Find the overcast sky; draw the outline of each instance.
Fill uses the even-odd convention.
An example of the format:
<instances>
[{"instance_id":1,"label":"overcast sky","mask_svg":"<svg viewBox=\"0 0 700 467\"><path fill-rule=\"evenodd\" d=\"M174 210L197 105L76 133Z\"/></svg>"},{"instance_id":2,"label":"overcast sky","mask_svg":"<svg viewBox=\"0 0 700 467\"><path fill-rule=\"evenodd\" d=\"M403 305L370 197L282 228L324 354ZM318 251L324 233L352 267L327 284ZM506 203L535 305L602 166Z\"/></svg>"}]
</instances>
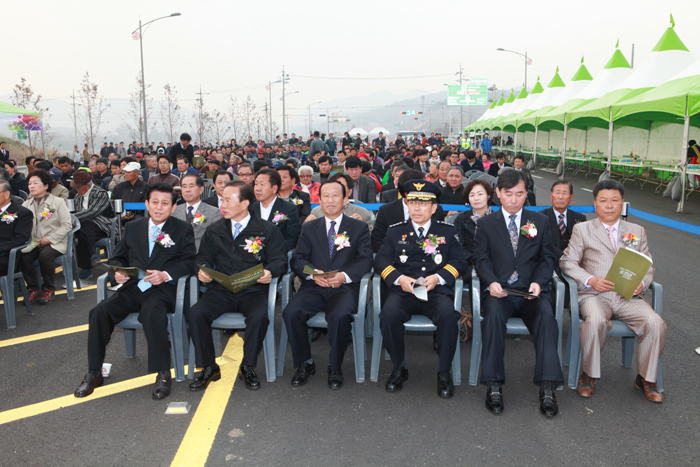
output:
<instances>
[{"instance_id":1,"label":"overcast sky","mask_svg":"<svg viewBox=\"0 0 700 467\"><path fill-rule=\"evenodd\" d=\"M280 77L283 65L290 76L287 92L300 91L286 100L290 112L301 114L310 103L386 91L401 95L417 90L428 93L441 91L444 83L453 83L461 61L465 77L482 77L504 89L523 84L524 64L517 55L495 51L499 47L528 53L534 61L528 69L528 87L533 85L538 74L546 87L558 65L567 84L583 57L594 78L612 54L617 39L627 59L635 43L635 65L641 63L669 25L669 13L674 13L676 31L692 53L700 57L700 2L683 0L652 1L590 0L585 2L559 1L363 1L344 2L298 1L173 1L33 0L24 2L4 2L2 27L5 40L0 95L6 95L22 76L45 98L67 100L87 71L107 99L128 99L140 69L139 42L130 35L139 23L180 11L181 16L163 19L151 25L143 36L146 83L151 85L151 96L160 99L164 83L176 86L183 106L191 107L201 84L206 108L224 110L231 95L242 101L248 94L261 106L269 95L264 86ZM281 86L274 86L272 99L274 116L279 122Z\"/></svg>"}]
</instances>

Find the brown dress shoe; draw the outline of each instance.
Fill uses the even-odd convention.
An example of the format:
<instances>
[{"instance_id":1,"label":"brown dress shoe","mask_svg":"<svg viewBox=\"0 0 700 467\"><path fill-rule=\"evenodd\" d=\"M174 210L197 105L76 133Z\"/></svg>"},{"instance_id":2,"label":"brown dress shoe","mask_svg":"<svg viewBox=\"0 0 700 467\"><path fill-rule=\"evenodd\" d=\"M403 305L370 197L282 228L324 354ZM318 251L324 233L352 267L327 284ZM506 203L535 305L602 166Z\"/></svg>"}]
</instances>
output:
<instances>
[{"instance_id":1,"label":"brown dress shoe","mask_svg":"<svg viewBox=\"0 0 700 467\"><path fill-rule=\"evenodd\" d=\"M583 372L581 376L578 381L577 391L578 395L585 398L589 398L593 396L594 392L595 379Z\"/></svg>"},{"instance_id":2,"label":"brown dress shoe","mask_svg":"<svg viewBox=\"0 0 700 467\"><path fill-rule=\"evenodd\" d=\"M649 401L657 403L663 403L663 394L659 390L656 383L646 381L642 376L638 374L635 380L634 385L637 389L641 390Z\"/></svg>"}]
</instances>

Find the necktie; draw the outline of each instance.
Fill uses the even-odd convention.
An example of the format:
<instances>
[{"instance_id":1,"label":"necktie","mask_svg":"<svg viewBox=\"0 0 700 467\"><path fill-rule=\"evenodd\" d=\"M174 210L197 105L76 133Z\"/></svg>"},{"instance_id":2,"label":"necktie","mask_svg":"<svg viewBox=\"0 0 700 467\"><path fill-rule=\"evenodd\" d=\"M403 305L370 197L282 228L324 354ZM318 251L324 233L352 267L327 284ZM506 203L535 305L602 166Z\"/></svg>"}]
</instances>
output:
<instances>
[{"instance_id":1,"label":"necktie","mask_svg":"<svg viewBox=\"0 0 700 467\"><path fill-rule=\"evenodd\" d=\"M508 226L508 230L514 257L517 255L518 235L517 228L515 222L516 215L509 215L510 221ZM519 277L517 270L513 272L513 273L508 280L507 283L511 285L517 281Z\"/></svg>"},{"instance_id":2,"label":"necktie","mask_svg":"<svg viewBox=\"0 0 700 467\"><path fill-rule=\"evenodd\" d=\"M558 217L558 226L562 236L564 236L566 232L566 226L564 222L564 215L560 213Z\"/></svg>"},{"instance_id":3,"label":"necktie","mask_svg":"<svg viewBox=\"0 0 700 467\"><path fill-rule=\"evenodd\" d=\"M234 226L235 228L233 236L234 241L240 233L241 227L243 226L239 223L236 223Z\"/></svg>"},{"instance_id":4,"label":"necktie","mask_svg":"<svg viewBox=\"0 0 700 467\"><path fill-rule=\"evenodd\" d=\"M151 227L149 237L149 257L151 256L154 246L158 236L158 227L154 225ZM144 292L152 287L152 284L149 282L147 282L141 277L138 283L138 288L143 292Z\"/></svg>"},{"instance_id":5,"label":"necktie","mask_svg":"<svg viewBox=\"0 0 700 467\"><path fill-rule=\"evenodd\" d=\"M331 221L331 223L330 228L328 232L328 236L329 256L331 256L332 257L335 245L334 244L336 232L335 231L335 226L336 222L335 221Z\"/></svg>"},{"instance_id":6,"label":"necktie","mask_svg":"<svg viewBox=\"0 0 700 467\"><path fill-rule=\"evenodd\" d=\"M193 221L192 220L193 212L193 206L188 206L187 210L186 219L189 222Z\"/></svg>"},{"instance_id":7,"label":"necktie","mask_svg":"<svg viewBox=\"0 0 700 467\"><path fill-rule=\"evenodd\" d=\"M419 227L418 230L418 239L419 243L422 243L425 239L424 233L424 229L423 227Z\"/></svg>"},{"instance_id":8,"label":"necktie","mask_svg":"<svg viewBox=\"0 0 700 467\"><path fill-rule=\"evenodd\" d=\"M617 243L617 241L614 235L614 227L612 226L606 228L607 232L608 232L608 236L614 249L616 249Z\"/></svg>"}]
</instances>

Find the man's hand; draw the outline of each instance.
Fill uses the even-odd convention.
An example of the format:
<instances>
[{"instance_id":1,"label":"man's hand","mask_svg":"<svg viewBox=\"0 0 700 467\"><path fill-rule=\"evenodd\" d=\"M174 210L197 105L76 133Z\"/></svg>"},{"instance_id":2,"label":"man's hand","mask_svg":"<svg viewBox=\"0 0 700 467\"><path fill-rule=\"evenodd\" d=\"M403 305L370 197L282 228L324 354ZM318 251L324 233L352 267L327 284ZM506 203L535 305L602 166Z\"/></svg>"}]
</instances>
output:
<instances>
[{"instance_id":1,"label":"man's hand","mask_svg":"<svg viewBox=\"0 0 700 467\"><path fill-rule=\"evenodd\" d=\"M588 284L592 287L597 291L602 293L612 291L615 286L613 282L609 281L602 277L593 277L588 280Z\"/></svg>"},{"instance_id":2,"label":"man's hand","mask_svg":"<svg viewBox=\"0 0 700 467\"><path fill-rule=\"evenodd\" d=\"M155 270L147 270L147 275L143 278L145 282L149 282L154 285L159 285L168 280L168 276L166 272Z\"/></svg>"},{"instance_id":3,"label":"man's hand","mask_svg":"<svg viewBox=\"0 0 700 467\"><path fill-rule=\"evenodd\" d=\"M435 288L439 283L439 277L436 273L425 278L425 284L427 288L428 293L429 292Z\"/></svg>"},{"instance_id":4,"label":"man's hand","mask_svg":"<svg viewBox=\"0 0 700 467\"><path fill-rule=\"evenodd\" d=\"M507 296L507 293L504 292L500 284L496 282L492 282L489 286L490 295L497 298L503 298Z\"/></svg>"},{"instance_id":5,"label":"man's hand","mask_svg":"<svg viewBox=\"0 0 700 467\"><path fill-rule=\"evenodd\" d=\"M315 220L316 218L317 217L311 214L309 214L305 220L304 223L308 222L312 220Z\"/></svg>"},{"instance_id":6,"label":"man's hand","mask_svg":"<svg viewBox=\"0 0 700 467\"><path fill-rule=\"evenodd\" d=\"M531 284L529 290L530 293L536 296L539 296L541 292L541 288L539 284L534 282L532 283ZM528 299L533 299L529 297L528 297Z\"/></svg>"},{"instance_id":7,"label":"man's hand","mask_svg":"<svg viewBox=\"0 0 700 467\"><path fill-rule=\"evenodd\" d=\"M42 246L46 246L51 244L51 242L46 238L42 238L40 241L40 245Z\"/></svg>"},{"instance_id":8,"label":"man's hand","mask_svg":"<svg viewBox=\"0 0 700 467\"><path fill-rule=\"evenodd\" d=\"M257 280L258 283L264 284L268 284L271 282L272 278L271 272L268 270L264 269L264 273L262 277Z\"/></svg>"},{"instance_id":9,"label":"man's hand","mask_svg":"<svg viewBox=\"0 0 700 467\"><path fill-rule=\"evenodd\" d=\"M361 214L356 213L351 216L354 219L362 221L363 220L361 216L359 215Z\"/></svg>"},{"instance_id":10,"label":"man's hand","mask_svg":"<svg viewBox=\"0 0 700 467\"><path fill-rule=\"evenodd\" d=\"M341 272L337 272L333 277L328 279L328 281L329 285L333 288L337 288L341 286L345 281L345 275Z\"/></svg>"},{"instance_id":11,"label":"man's hand","mask_svg":"<svg viewBox=\"0 0 700 467\"><path fill-rule=\"evenodd\" d=\"M412 295L413 291L413 284L416 280L407 276L403 275L398 280L399 284L404 292L411 293Z\"/></svg>"},{"instance_id":12,"label":"man's hand","mask_svg":"<svg viewBox=\"0 0 700 467\"><path fill-rule=\"evenodd\" d=\"M129 215L123 215L122 218L124 220L130 220L134 218L136 216L133 214Z\"/></svg>"},{"instance_id":13,"label":"man's hand","mask_svg":"<svg viewBox=\"0 0 700 467\"><path fill-rule=\"evenodd\" d=\"M639 284L639 285L635 290L633 295L635 296L639 295L644 291L644 287L643 282ZM590 281L589 282L590 284Z\"/></svg>"},{"instance_id":14,"label":"man's hand","mask_svg":"<svg viewBox=\"0 0 700 467\"><path fill-rule=\"evenodd\" d=\"M210 276L202 270L200 269L198 273L198 280L204 283L208 283L212 281L212 277Z\"/></svg>"},{"instance_id":15,"label":"man's hand","mask_svg":"<svg viewBox=\"0 0 700 467\"><path fill-rule=\"evenodd\" d=\"M454 215L459 213L456 211L449 211L446 216L450 216Z\"/></svg>"},{"instance_id":16,"label":"man's hand","mask_svg":"<svg viewBox=\"0 0 700 467\"><path fill-rule=\"evenodd\" d=\"M329 283L328 279L325 278L318 275L314 275L313 278L314 282L318 285L322 287L330 287L330 283ZM320 272L318 273L323 273L324 271L316 269L315 271Z\"/></svg>"},{"instance_id":17,"label":"man's hand","mask_svg":"<svg viewBox=\"0 0 700 467\"><path fill-rule=\"evenodd\" d=\"M115 281L119 284L123 284L129 280L129 276L121 273L117 271L115 271L114 275Z\"/></svg>"}]
</instances>

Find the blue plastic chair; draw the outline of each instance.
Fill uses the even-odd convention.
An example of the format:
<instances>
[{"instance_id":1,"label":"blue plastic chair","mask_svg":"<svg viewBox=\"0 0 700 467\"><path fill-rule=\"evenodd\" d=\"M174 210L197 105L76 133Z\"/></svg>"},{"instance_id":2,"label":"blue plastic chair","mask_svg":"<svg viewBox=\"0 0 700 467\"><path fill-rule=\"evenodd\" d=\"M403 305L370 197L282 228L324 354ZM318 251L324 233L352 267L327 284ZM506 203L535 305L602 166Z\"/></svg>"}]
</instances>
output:
<instances>
[{"instance_id":1,"label":"blue plastic chair","mask_svg":"<svg viewBox=\"0 0 700 467\"><path fill-rule=\"evenodd\" d=\"M365 381L365 362L366 358L365 329L365 318L369 285L369 281L372 275L371 271L364 275L360 282L358 306L357 314L353 315L354 319L351 330L353 342L353 349L355 364L356 382L361 383ZM283 375L288 339L286 326L283 323L280 335L280 343L277 367L277 376ZM319 312L307 321L307 325L312 328L327 328L327 323L324 312ZM311 331L308 338L311 339Z\"/></svg>"},{"instance_id":2,"label":"blue plastic chair","mask_svg":"<svg viewBox=\"0 0 700 467\"><path fill-rule=\"evenodd\" d=\"M104 248L106 253L107 259L111 257L115 247L116 241L117 221L116 217L111 220L110 229L110 234L108 237L100 239L95 242L96 252L99 256L100 252L100 248Z\"/></svg>"},{"instance_id":3,"label":"blue plastic chair","mask_svg":"<svg viewBox=\"0 0 700 467\"><path fill-rule=\"evenodd\" d=\"M571 277L563 276L569 285L571 320L566 352L566 360L569 367L568 384L569 388L576 389L581 371L580 326L582 320L579 313L578 300L578 285ZM612 320L612 329L608 332L608 336L622 337L622 365L626 368L631 368L636 334L621 320ZM658 315L662 317L663 287L658 283L653 281L649 288L652 293L652 307ZM662 362L659 358L656 382L660 392L664 392L663 385Z\"/></svg>"},{"instance_id":4,"label":"blue plastic chair","mask_svg":"<svg viewBox=\"0 0 700 467\"><path fill-rule=\"evenodd\" d=\"M275 370L275 344L274 319L279 278L273 278L269 286L268 299L268 317L270 322L267 331L263 344L263 349L267 379L268 383L276 381ZM225 313L211 323L211 325L214 336L215 354L220 355L223 347L224 333L224 329L245 329L245 316L241 313ZM197 276L192 276L190 280L190 307L194 306L198 301L199 283ZM195 348L190 338L189 343L189 353L188 378L193 380L195 367Z\"/></svg>"},{"instance_id":5,"label":"blue plastic chair","mask_svg":"<svg viewBox=\"0 0 700 467\"><path fill-rule=\"evenodd\" d=\"M472 387L477 385L481 361L482 343L481 327L480 324L482 320L480 298L481 291L479 278L475 271L472 272L472 288L471 292L472 304L473 326L472 347L470 367L469 383ZM563 311L565 296L565 286L554 273L551 282L551 286L555 292L555 308L554 310L559 332L559 336L557 348L558 355L563 369L562 348ZM522 319L517 317L513 317L507 320L507 334L520 335L528 335L530 334Z\"/></svg>"},{"instance_id":6,"label":"blue plastic chair","mask_svg":"<svg viewBox=\"0 0 700 467\"><path fill-rule=\"evenodd\" d=\"M374 313L374 324L372 356L370 380L374 382L378 381L378 377L383 337L380 328L379 319L379 315L381 311L381 304L379 299L381 278L378 274L373 277L373 292L375 299L373 303ZM435 332L437 328L430 319L423 315L415 315L403 325L407 331ZM461 365L459 332L458 333L456 350L452 363L452 373L454 384L461 385ZM454 308L459 312L462 307L462 295L463 281L460 276L455 282ZM387 353L384 359L390 359ZM459 320L456 324L459 330Z\"/></svg>"},{"instance_id":7,"label":"blue plastic chair","mask_svg":"<svg viewBox=\"0 0 700 467\"><path fill-rule=\"evenodd\" d=\"M190 276L188 275L180 278L177 283L176 304L174 312L167 314L168 318L168 331L170 335L172 359L176 377L176 381L180 382L185 380L184 366L184 350L186 343L185 339L187 335L185 327L184 312L184 307L186 306L185 297L187 282ZM138 320L139 312L130 314L122 321L115 326L124 329L124 334L127 358L134 358L136 353L135 345L136 339L136 330L144 328ZM107 286L108 272L98 277L97 286L97 302L98 304L107 298Z\"/></svg>"},{"instance_id":8,"label":"blue plastic chair","mask_svg":"<svg viewBox=\"0 0 700 467\"><path fill-rule=\"evenodd\" d=\"M66 283L67 299L71 300L74 299L74 288L81 289L77 263L74 252L75 244L74 238L75 234L81 227L80 221L75 216L71 214L72 228L67 237L67 246L66 253L55 258L54 263L62 267ZM42 278L39 265L38 260L34 262L36 277L41 290Z\"/></svg>"},{"instance_id":9,"label":"blue plastic chair","mask_svg":"<svg viewBox=\"0 0 700 467\"><path fill-rule=\"evenodd\" d=\"M16 328L15 310L18 291L22 292L28 315L33 315L26 285L22 272L14 272L14 266L16 263L16 258L19 251L27 246L31 243L31 239L26 243L10 250L8 265L8 273L4 276L0 276L0 288L4 305L7 326L8 330Z\"/></svg>"}]
</instances>

